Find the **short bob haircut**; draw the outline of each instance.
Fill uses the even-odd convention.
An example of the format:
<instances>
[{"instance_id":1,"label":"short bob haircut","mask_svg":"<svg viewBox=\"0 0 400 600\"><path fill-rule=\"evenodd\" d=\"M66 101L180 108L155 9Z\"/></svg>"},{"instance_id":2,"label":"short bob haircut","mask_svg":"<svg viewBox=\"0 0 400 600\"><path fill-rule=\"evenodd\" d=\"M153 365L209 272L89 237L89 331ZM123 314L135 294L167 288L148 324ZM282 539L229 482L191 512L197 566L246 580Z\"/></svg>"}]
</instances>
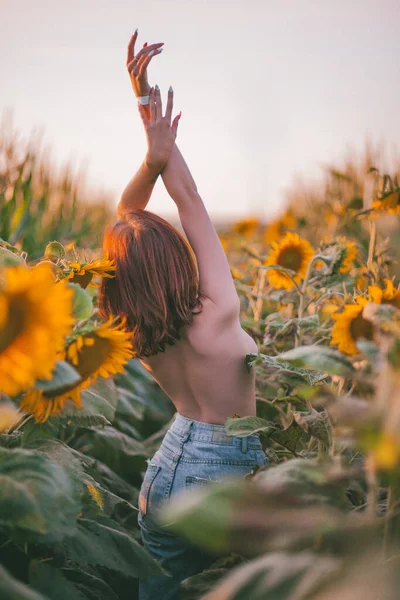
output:
<instances>
[{"instance_id":1,"label":"short bob haircut","mask_svg":"<svg viewBox=\"0 0 400 600\"><path fill-rule=\"evenodd\" d=\"M114 278L104 278L101 287L99 301L100 314L105 318L112 316L125 317L128 329L133 332L132 340L136 357L141 358L148 357L165 351L166 344L173 345L180 339L179 331L182 326L191 323L194 315L201 311L202 306L199 294L199 281L196 260L192 249L184 237L169 223L152 212L138 209L126 213L123 220L117 222L106 230L103 245L105 256L114 261L116 269Z\"/></svg>"}]
</instances>

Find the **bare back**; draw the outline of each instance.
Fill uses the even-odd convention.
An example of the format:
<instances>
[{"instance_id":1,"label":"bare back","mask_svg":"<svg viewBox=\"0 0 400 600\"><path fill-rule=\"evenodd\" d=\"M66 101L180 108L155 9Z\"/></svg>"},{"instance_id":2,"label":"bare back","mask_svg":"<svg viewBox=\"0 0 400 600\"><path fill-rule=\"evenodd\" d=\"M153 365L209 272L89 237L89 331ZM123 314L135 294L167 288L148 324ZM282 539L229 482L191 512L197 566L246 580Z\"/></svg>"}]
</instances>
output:
<instances>
[{"instance_id":1,"label":"bare back","mask_svg":"<svg viewBox=\"0 0 400 600\"><path fill-rule=\"evenodd\" d=\"M235 414L242 416L256 414L255 391L255 376L253 370L249 370L245 361L246 354L258 351L256 343L241 327L239 318L223 318L215 309L213 303L205 300L202 312L194 316L193 323L181 329L181 339L173 346L167 346L164 352L141 361L146 368L173 402L178 412L184 416L201 421L220 424L225 422L227 418Z\"/></svg>"}]
</instances>

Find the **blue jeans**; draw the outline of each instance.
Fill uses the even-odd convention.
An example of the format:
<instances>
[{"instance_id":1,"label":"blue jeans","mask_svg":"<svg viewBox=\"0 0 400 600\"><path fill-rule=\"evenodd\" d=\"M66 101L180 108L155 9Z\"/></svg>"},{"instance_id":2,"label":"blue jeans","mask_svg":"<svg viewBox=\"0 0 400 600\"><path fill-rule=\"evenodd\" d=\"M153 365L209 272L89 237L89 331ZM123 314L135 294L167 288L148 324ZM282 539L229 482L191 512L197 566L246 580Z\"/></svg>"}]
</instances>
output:
<instances>
[{"instance_id":1,"label":"blue jeans","mask_svg":"<svg viewBox=\"0 0 400 600\"><path fill-rule=\"evenodd\" d=\"M192 420L177 413L175 419L164 438L159 449L149 462L142 484L139 496L139 511L138 520L144 545L157 561L169 572L171 576L158 576L140 580L139 585L139 600L179 600L180 582L190 576L200 572L212 564L217 557L193 546L178 535L172 533L157 522L157 511L162 504L169 502L173 495L185 489L191 488L228 477L243 478L256 465L266 465L266 459L257 433L247 437L227 436L224 425L218 425Z\"/></svg>"}]
</instances>

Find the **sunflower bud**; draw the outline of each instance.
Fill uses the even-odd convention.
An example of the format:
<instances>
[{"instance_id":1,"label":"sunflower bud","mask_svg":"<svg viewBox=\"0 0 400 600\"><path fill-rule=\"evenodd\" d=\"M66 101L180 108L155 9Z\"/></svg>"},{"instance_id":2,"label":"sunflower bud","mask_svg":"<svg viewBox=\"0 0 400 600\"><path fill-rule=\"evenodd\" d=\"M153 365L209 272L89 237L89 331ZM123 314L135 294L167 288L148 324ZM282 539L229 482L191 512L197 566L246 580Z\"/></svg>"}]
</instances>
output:
<instances>
[{"instance_id":1,"label":"sunflower bud","mask_svg":"<svg viewBox=\"0 0 400 600\"><path fill-rule=\"evenodd\" d=\"M45 250L44 257L48 258L63 259L65 258L66 254L64 246L59 242L57 241L53 241L49 243L48 243Z\"/></svg>"}]
</instances>

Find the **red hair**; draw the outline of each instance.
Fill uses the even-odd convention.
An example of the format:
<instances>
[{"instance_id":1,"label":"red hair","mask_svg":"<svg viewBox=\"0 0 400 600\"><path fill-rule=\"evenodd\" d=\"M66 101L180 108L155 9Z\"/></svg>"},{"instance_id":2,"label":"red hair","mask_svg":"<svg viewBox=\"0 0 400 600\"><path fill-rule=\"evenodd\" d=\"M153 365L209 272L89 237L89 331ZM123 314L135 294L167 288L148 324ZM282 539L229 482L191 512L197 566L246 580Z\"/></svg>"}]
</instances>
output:
<instances>
[{"instance_id":1,"label":"red hair","mask_svg":"<svg viewBox=\"0 0 400 600\"><path fill-rule=\"evenodd\" d=\"M169 223L154 213L138 209L127 213L125 220L119 221L106 230L103 246L105 256L114 261L116 267L115 278L103 278L99 299L100 314L105 318L115 315L126 318L128 327L133 333L133 342L135 353L138 358L147 357L165 351L165 344L173 345L180 338L179 331L182 326L192 322L195 308L201 307L197 267L193 251L186 239Z\"/></svg>"}]
</instances>

